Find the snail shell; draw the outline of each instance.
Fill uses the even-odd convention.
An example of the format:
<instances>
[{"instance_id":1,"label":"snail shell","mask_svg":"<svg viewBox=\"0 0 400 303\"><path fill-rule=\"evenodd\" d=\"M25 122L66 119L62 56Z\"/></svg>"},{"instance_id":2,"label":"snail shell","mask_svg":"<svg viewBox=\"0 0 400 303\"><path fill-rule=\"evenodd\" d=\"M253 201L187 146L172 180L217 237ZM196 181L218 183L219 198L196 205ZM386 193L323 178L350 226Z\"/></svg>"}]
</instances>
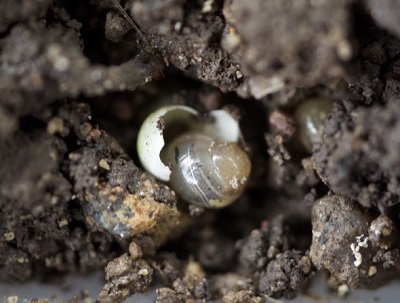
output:
<instances>
[{"instance_id":1,"label":"snail shell","mask_svg":"<svg viewBox=\"0 0 400 303\"><path fill-rule=\"evenodd\" d=\"M158 179L167 182L170 180L171 169L163 163L160 158L161 150L166 146L165 136L173 139L178 136L174 134L182 135L182 130L193 132L202 133L214 138L234 142L238 142L240 135L239 122L224 110L214 110L209 113L212 122L203 123L198 119L200 115L196 110L187 106L177 105L168 105L160 108L148 116L141 126L138 135L137 144L138 156L145 170L150 173Z\"/></svg>"},{"instance_id":2,"label":"snail shell","mask_svg":"<svg viewBox=\"0 0 400 303\"><path fill-rule=\"evenodd\" d=\"M238 198L245 188L251 171L251 163L249 157L237 143L214 139L206 135L194 133L189 133L181 136L172 141L162 152L161 158L171 169L170 183L175 192L183 199L190 203L203 207L210 208L218 208L226 206Z\"/></svg>"},{"instance_id":3,"label":"snail shell","mask_svg":"<svg viewBox=\"0 0 400 303\"><path fill-rule=\"evenodd\" d=\"M250 175L251 165L248 155L237 144L241 135L239 122L225 110L214 110L208 113L208 119L204 121L199 113L190 107L179 105L170 105L158 109L154 112L144 121L138 134L137 146L139 158L144 168L158 179L169 183L174 191L185 201L202 207L215 208L227 206L232 202L243 192Z\"/></svg>"}]
</instances>

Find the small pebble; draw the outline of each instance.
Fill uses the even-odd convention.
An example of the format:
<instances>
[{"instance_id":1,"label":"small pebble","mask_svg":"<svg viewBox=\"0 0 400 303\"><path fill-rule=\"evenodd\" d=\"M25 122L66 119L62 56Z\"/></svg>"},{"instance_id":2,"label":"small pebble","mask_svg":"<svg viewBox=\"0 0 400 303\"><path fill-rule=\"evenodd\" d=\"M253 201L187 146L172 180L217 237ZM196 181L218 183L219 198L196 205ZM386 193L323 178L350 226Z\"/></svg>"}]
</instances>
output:
<instances>
[{"instance_id":1,"label":"small pebble","mask_svg":"<svg viewBox=\"0 0 400 303\"><path fill-rule=\"evenodd\" d=\"M99 166L104 169L108 171L110 170L110 166L109 165L105 159L101 159L99 162Z\"/></svg>"}]
</instances>

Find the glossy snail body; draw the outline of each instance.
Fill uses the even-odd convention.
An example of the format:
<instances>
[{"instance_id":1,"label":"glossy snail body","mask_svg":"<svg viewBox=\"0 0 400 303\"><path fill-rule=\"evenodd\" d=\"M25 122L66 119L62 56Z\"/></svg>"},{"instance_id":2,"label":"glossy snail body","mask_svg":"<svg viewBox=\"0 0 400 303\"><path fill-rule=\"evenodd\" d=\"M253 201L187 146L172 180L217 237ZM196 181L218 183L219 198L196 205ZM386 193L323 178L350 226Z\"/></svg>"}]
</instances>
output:
<instances>
[{"instance_id":1,"label":"glossy snail body","mask_svg":"<svg viewBox=\"0 0 400 303\"><path fill-rule=\"evenodd\" d=\"M151 115L144 123L138 135L138 153L144 168L159 179L170 183L173 190L184 200L195 205L208 208L214 208L225 207L238 198L245 188L248 181L251 169L250 159L243 149L236 143L239 139L240 133L238 122L229 114L222 110L210 112L211 121L203 121L198 119L199 114L193 109L185 106L169 106L160 109ZM184 130L171 138L171 130L174 130L174 125L179 125ZM169 141L165 142L164 137L168 133Z\"/></svg>"},{"instance_id":2,"label":"glossy snail body","mask_svg":"<svg viewBox=\"0 0 400 303\"><path fill-rule=\"evenodd\" d=\"M236 143L213 139L205 135L192 133L181 136L169 144L163 155L163 159L171 166L171 176L170 183L172 187L178 194L182 198L186 201L201 207L214 208L218 208L226 206L238 198L245 188L250 175L251 165L248 155Z\"/></svg>"}]
</instances>

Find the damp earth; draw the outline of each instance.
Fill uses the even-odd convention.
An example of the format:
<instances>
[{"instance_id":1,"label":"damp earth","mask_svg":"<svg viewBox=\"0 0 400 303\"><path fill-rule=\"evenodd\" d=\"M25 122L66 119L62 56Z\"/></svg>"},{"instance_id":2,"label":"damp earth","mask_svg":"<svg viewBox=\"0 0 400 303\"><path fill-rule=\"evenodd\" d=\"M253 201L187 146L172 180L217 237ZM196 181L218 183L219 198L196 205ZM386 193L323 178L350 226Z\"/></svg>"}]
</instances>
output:
<instances>
[{"instance_id":1,"label":"damp earth","mask_svg":"<svg viewBox=\"0 0 400 303\"><path fill-rule=\"evenodd\" d=\"M104 270L104 288L92 297L100 302L122 302L135 293L145 292L157 284L157 303L222 300L226 303L242 302L265 303L270 298L293 298L304 289L319 271L327 274L326 284L334 290L341 287L375 289L399 276L400 122L400 31L398 25L399 1L347 0L328 1L296 0L273 1L257 0L168 0L86 1L46 0L22 1L2 0L0 7L0 281L10 283L57 280L69 274L83 275L98 270ZM157 106L177 104L190 106L207 118L207 113L216 109L226 109L240 121L242 136L240 144L251 160L252 169L247 188L236 202L223 209L203 209L182 201L168 184L157 180L142 168L136 150L136 137L142 122ZM320 111L318 102L311 102L313 108L297 111L308 100L328 100L332 105L322 119L306 115ZM303 143L304 131L318 135L317 141Z\"/></svg>"}]
</instances>

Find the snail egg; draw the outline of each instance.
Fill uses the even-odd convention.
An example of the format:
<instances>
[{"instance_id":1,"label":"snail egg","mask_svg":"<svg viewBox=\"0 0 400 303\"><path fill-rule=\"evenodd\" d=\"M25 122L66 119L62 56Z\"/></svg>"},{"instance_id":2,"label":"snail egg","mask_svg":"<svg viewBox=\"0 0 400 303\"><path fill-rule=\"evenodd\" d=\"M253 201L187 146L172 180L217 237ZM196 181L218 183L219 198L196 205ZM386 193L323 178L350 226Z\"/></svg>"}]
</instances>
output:
<instances>
[{"instance_id":1,"label":"snail egg","mask_svg":"<svg viewBox=\"0 0 400 303\"><path fill-rule=\"evenodd\" d=\"M238 198L245 188L251 171L251 163L249 157L237 143L215 139L202 134L190 133L181 136L172 141L162 152L161 158L171 169L170 185L180 197L188 202L202 207L213 208L218 208L226 206Z\"/></svg>"},{"instance_id":2,"label":"snail egg","mask_svg":"<svg viewBox=\"0 0 400 303\"><path fill-rule=\"evenodd\" d=\"M146 119L138 133L137 145L139 158L145 170L160 180L168 182L173 190L185 201L202 207L215 208L227 206L237 198L243 191L249 179L251 164L248 156L237 143L241 135L238 121L234 117L224 110L215 110L210 112L207 117L201 117L199 113L190 107L179 105L170 105L161 108L154 112Z\"/></svg>"},{"instance_id":3,"label":"snail egg","mask_svg":"<svg viewBox=\"0 0 400 303\"><path fill-rule=\"evenodd\" d=\"M313 144L322 142L324 126L325 121L332 107L333 103L332 101L327 99L321 98L311 98L301 102L296 108L294 112L294 117L297 123L297 135L298 139L303 146L308 152L312 152Z\"/></svg>"},{"instance_id":4,"label":"snail egg","mask_svg":"<svg viewBox=\"0 0 400 303\"><path fill-rule=\"evenodd\" d=\"M227 141L238 142L240 135L239 123L227 112L223 110L214 110L209 113L210 121L203 121L197 111L187 106L179 105L168 105L160 108L147 117L143 123L139 131L137 141L137 149L139 158L145 170L150 173L158 179L167 182L170 180L171 169L163 163L160 158L160 154L165 145L178 136L186 132L193 132L205 134L211 137Z\"/></svg>"},{"instance_id":5,"label":"snail egg","mask_svg":"<svg viewBox=\"0 0 400 303\"><path fill-rule=\"evenodd\" d=\"M165 144L164 133L165 128L171 128L170 125L175 129L177 125L181 128L189 128L194 122L194 117L196 117L197 113L194 109L186 106L174 105L166 106L160 108L148 116L146 120L143 123L139 131L137 141L137 149L139 158L145 170L150 173L158 179L164 181L169 181L171 172L169 168L160 160L160 153Z\"/></svg>"}]
</instances>

